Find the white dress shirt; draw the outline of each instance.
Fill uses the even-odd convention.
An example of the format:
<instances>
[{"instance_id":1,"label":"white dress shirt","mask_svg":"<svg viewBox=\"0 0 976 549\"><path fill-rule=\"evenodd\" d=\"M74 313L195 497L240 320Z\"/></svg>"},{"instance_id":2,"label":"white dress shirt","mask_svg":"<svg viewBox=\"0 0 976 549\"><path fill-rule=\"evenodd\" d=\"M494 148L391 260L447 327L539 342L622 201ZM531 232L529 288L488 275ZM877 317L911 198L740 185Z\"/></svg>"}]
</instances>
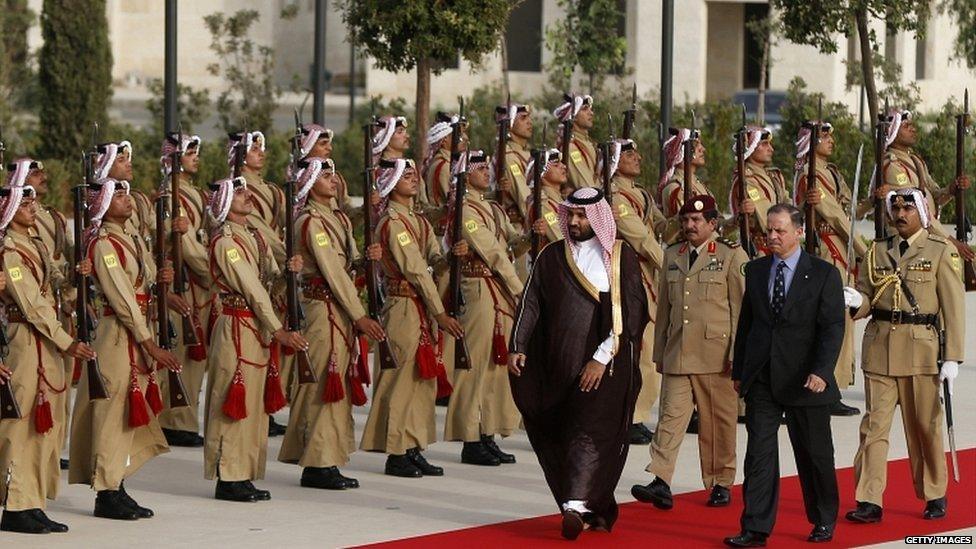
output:
<instances>
[{"instance_id":1,"label":"white dress shirt","mask_svg":"<svg viewBox=\"0 0 976 549\"><path fill-rule=\"evenodd\" d=\"M608 292L610 287L609 277L603 257L604 250L598 238L594 237L582 242L578 242L579 246L573 248L573 258L579 270L599 292ZM613 330L599 346L593 356L593 360L605 365L609 363L613 356Z\"/></svg>"}]
</instances>

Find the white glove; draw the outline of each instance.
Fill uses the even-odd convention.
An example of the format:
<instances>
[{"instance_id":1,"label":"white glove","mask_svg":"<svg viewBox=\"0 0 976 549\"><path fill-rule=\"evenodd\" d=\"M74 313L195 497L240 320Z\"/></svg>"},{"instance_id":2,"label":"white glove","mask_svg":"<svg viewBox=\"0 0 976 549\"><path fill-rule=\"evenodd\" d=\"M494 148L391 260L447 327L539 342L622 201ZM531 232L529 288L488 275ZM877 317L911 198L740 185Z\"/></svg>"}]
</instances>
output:
<instances>
[{"instance_id":1,"label":"white glove","mask_svg":"<svg viewBox=\"0 0 976 549\"><path fill-rule=\"evenodd\" d=\"M955 361L944 361L939 376L940 382L947 381L948 391L951 396L953 393L953 383L959 372L959 363Z\"/></svg>"},{"instance_id":2,"label":"white glove","mask_svg":"<svg viewBox=\"0 0 976 549\"><path fill-rule=\"evenodd\" d=\"M858 308L862 305L863 297L861 293L855 289L850 287L844 287L843 289L845 306L849 308Z\"/></svg>"}]
</instances>

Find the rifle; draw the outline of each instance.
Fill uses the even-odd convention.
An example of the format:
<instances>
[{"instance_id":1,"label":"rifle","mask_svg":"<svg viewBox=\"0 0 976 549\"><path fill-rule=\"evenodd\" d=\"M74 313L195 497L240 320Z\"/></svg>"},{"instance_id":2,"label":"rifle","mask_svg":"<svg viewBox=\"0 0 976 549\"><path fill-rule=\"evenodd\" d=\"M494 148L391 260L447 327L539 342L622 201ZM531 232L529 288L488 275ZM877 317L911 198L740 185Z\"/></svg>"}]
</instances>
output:
<instances>
[{"instance_id":1,"label":"rifle","mask_svg":"<svg viewBox=\"0 0 976 549\"><path fill-rule=\"evenodd\" d=\"M613 129L612 118L608 112L608 128L610 132L609 140L600 145L603 162L602 182L604 197L608 204L612 206L612 185L611 181L612 177L610 164L613 145L615 138L612 132Z\"/></svg>"},{"instance_id":2,"label":"rifle","mask_svg":"<svg viewBox=\"0 0 976 549\"><path fill-rule=\"evenodd\" d=\"M818 103L818 117L816 121L806 122L802 126L810 130L810 138L807 159L808 163L807 170L807 192L817 189L816 150L819 146L819 136L821 127L822 99ZM805 252L812 254L816 254L819 244L816 229L816 208L805 199Z\"/></svg>"},{"instance_id":3,"label":"rifle","mask_svg":"<svg viewBox=\"0 0 976 549\"><path fill-rule=\"evenodd\" d=\"M22 416L17 402L12 390L10 380L8 380L0 386L0 420L5 419L20 419ZM8 341L6 335L6 325L0 320L0 364L8 353ZM3 139L2 125L0 127L0 177L2 177L6 166L4 161L5 145Z\"/></svg>"},{"instance_id":4,"label":"rifle","mask_svg":"<svg viewBox=\"0 0 976 549\"><path fill-rule=\"evenodd\" d=\"M744 159L746 134L747 133L745 105L742 103L741 108L742 124L735 137L736 141L736 157L739 180L739 187L736 199L740 204L746 199L745 158ZM748 215L740 211L739 216L739 235L740 243L751 259L755 257L755 249L751 241L750 219Z\"/></svg>"},{"instance_id":5,"label":"rifle","mask_svg":"<svg viewBox=\"0 0 976 549\"><path fill-rule=\"evenodd\" d=\"M854 242L856 231L855 221L859 191L859 184L863 155L863 144L861 144L858 153L854 180L852 188L852 195L849 215L850 221L850 228L847 245L847 285L854 285L853 277L854 265L856 261L856 256L854 246Z\"/></svg>"},{"instance_id":6,"label":"rifle","mask_svg":"<svg viewBox=\"0 0 976 549\"><path fill-rule=\"evenodd\" d=\"M168 289L166 284L156 282L154 286L155 290L157 321L157 337L159 346L164 349L169 350L173 349L174 330L169 315L167 299ZM162 188L155 202L155 260L158 268L162 269L167 259L166 248L166 230L165 226L167 193ZM188 406L186 391L180 373L167 368L170 408ZM174 235L179 234L171 230Z\"/></svg>"},{"instance_id":7,"label":"rifle","mask_svg":"<svg viewBox=\"0 0 976 549\"><path fill-rule=\"evenodd\" d=\"M634 83L632 89L632 99L630 108L624 112L623 119L623 125L621 137L624 139L631 139L637 110L637 92L636 83Z\"/></svg>"},{"instance_id":8,"label":"rifle","mask_svg":"<svg viewBox=\"0 0 976 549\"><path fill-rule=\"evenodd\" d=\"M235 178L242 176L243 168L247 153L247 147L246 142L247 130L243 129L241 140L236 143L234 147L234 161L232 169L232 177Z\"/></svg>"},{"instance_id":9,"label":"rifle","mask_svg":"<svg viewBox=\"0 0 976 549\"><path fill-rule=\"evenodd\" d=\"M180 125L177 137L177 146L171 158L170 188L171 198L170 212L172 220L178 219L181 215L181 188L183 133ZM173 292L182 297L186 294L187 287L183 256L182 235L171 230L170 239L170 247L174 273ZM192 311L190 316L181 315L183 340L185 346L194 346L200 344Z\"/></svg>"},{"instance_id":10,"label":"rifle","mask_svg":"<svg viewBox=\"0 0 976 549\"><path fill-rule=\"evenodd\" d=\"M506 110L504 115L497 124L498 128L497 145L495 157L495 178L499 203L503 210L507 212L512 201L511 193L501 190L500 183L504 173L505 165L505 159L507 148L507 141L510 125L514 122L509 120L511 103L511 98L509 93L506 104ZM514 189L514 180L512 183Z\"/></svg>"},{"instance_id":11,"label":"rifle","mask_svg":"<svg viewBox=\"0 0 976 549\"><path fill-rule=\"evenodd\" d=\"M563 161L568 168L570 164L570 143L572 139L573 128L575 115L574 116L575 104L575 94L570 97L570 107L569 116L566 120L562 122L562 135L561 152Z\"/></svg>"},{"instance_id":12,"label":"rifle","mask_svg":"<svg viewBox=\"0 0 976 549\"><path fill-rule=\"evenodd\" d=\"M692 170L695 145L695 125L696 119L694 111L692 111L692 126L690 129L688 139L682 144L683 148L683 204L688 204L694 195L693 183L694 175ZM680 130L678 137L680 140Z\"/></svg>"},{"instance_id":13,"label":"rifle","mask_svg":"<svg viewBox=\"0 0 976 549\"><path fill-rule=\"evenodd\" d=\"M888 102L886 97L883 112L878 114L878 120L876 125L874 149L875 155L875 168L873 176L874 180L872 185L875 196L873 197L874 211L874 217L875 239L878 240L886 238L887 231L883 198L877 196L877 191L884 185L883 160L885 149L885 143L887 135L887 123Z\"/></svg>"},{"instance_id":14,"label":"rifle","mask_svg":"<svg viewBox=\"0 0 976 549\"><path fill-rule=\"evenodd\" d=\"M74 187L74 218L73 223L74 243L74 265L80 264L86 256L84 237L87 221L86 192L94 182L95 176L94 171L95 157L97 153L97 142L98 126L95 122L92 137L92 148L83 154L84 183ZM90 277L78 274L76 307L78 341L90 345L93 340L92 332L94 328L89 309L90 301L89 297ZM85 361L87 376L89 400L108 399L107 390L99 367L98 358Z\"/></svg>"},{"instance_id":15,"label":"rifle","mask_svg":"<svg viewBox=\"0 0 976 549\"><path fill-rule=\"evenodd\" d=\"M943 405L946 417L946 422L950 454L950 459L953 471L953 477L956 483L960 482L960 474L954 432L954 422L951 396L948 379L942 382L943 390ZM939 357L938 364L940 372L944 361L944 356L946 343L945 329L939 329Z\"/></svg>"},{"instance_id":16,"label":"rifle","mask_svg":"<svg viewBox=\"0 0 976 549\"><path fill-rule=\"evenodd\" d=\"M956 115L956 166L955 175L957 179L965 175L965 137L969 123L969 101L968 88L964 95L964 108L962 113ZM971 227L965 211L965 190L957 186L955 192L956 230L956 240L967 245ZM976 291L976 271L972 260L964 260L963 277L966 291Z\"/></svg>"},{"instance_id":17,"label":"rifle","mask_svg":"<svg viewBox=\"0 0 976 549\"><path fill-rule=\"evenodd\" d=\"M368 249L374 242L374 224L373 209L370 203L370 194L375 191L374 172L372 148L373 133L376 127L377 119L375 115L375 100L372 100L370 119L363 125L364 183L363 217L364 223L364 252L365 276L367 300L367 308L370 318L378 321L384 304L384 297L381 290L379 265L377 261L366 258ZM387 338L377 342L381 369L396 369L398 365Z\"/></svg>"},{"instance_id":18,"label":"rifle","mask_svg":"<svg viewBox=\"0 0 976 549\"><path fill-rule=\"evenodd\" d=\"M295 221L294 217L295 203L295 185L298 172L298 165L301 155L302 126L297 109L294 112L296 130L291 142L291 156L290 163L291 167L284 183L285 207L284 236L286 253L286 258L291 259L295 254ZM286 301L288 330L297 332L301 331L303 314L298 294L298 273L286 268ZM296 363L297 375L299 384L317 383L317 376L311 365L307 350L303 349L294 349Z\"/></svg>"},{"instance_id":19,"label":"rifle","mask_svg":"<svg viewBox=\"0 0 976 549\"><path fill-rule=\"evenodd\" d=\"M451 173L455 172L457 163L462 162L457 169L454 203L454 217L452 225L449 227L452 245L461 241L462 235L464 197L466 190L467 163L462 160L460 148L461 128L464 117L464 104L463 97L458 99L460 104L458 122L453 124L451 140ZM452 253L450 259L449 282L450 316L456 319L460 319L464 306L463 294L461 288L461 258ZM465 338L461 337L455 340L455 369L471 369L471 361Z\"/></svg>"},{"instance_id":20,"label":"rifle","mask_svg":"<svg viewBox=\"0 0 976 549\"><path fill-rule=\"evenodd\" d=\"M533 177L532 202L532 216L533 222L543 217L542 196L542 172L545 166L548 154L548 149L546 143L547 124L543 126L542 143L542 147L532 150L532 155L534 164ZM530 251L530 256L533 260L537 257L541 250L541 236L536 234L531 225L529 225L531 246Z\"/></svg>"}]
</instances>

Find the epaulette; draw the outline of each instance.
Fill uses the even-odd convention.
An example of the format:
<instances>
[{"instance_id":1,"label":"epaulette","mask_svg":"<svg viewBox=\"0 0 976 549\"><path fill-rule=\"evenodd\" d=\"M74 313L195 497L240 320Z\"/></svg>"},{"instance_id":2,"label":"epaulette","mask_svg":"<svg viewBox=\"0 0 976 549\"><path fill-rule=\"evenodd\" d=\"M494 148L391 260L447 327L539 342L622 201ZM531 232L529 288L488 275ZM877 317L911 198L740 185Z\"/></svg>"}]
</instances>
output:
<instances>
[{"instance_id":1,"label":"epaulette","mask_svg":"<svg viewBox=\"0 0 976 549\"><path fill-rule=\"evenodd\" d=\"M99 228L97 236L99 239L107 237L109 233L107 229L104 226Z\"/></svg>"},{"instance_id":2,"label":"epaulette","mask_svg":"<svg viewBox=\"0 0 976 549\"><path fill-rule=\"evenodd\" d=\"M889 242L889 243L893 241L895 235L891 235L889 236L880 238L876 238L875 237L874 242Z\"/></svg>"},{"instance_id":3,"label":"epaulette","mask_svg":"<svg viewBox=\"0 0 976 549\"><path fill-rule=\"evenodd\" d=\"M16 249L16 245L12 237L8 235L3 238L3 245L5 249L13 250Z\"/></svg>"},{"instance_id":4,"label":"epaulette","mask_svg":"<svg viewBox=\"0 0 976 549\"><path fill-rule=\"evenodd\" d=\"M932 241L938 242L944 244L948 244L948 240L945 238L939 235L934 234L930 232L929 234L928 232L927 238Z\"/></svg>"},{"instance_id":5,"label":"epaulette","mask_svg":"<svg viewBox=\"0 0 976 549\"><path fill-rule=\"evenodd\" d=\"M233 231L230 225L226 223L222 225L221 230L221 236L230 237L234 236L233 235Z\"/></svg>"},{"instance_id":6,"label":"epaulette","mask_svg":"<svg viewBox=\"0 0 976 549\"><path fill-rule=\"evenodd\" d=\"M396 211L391 208L388 208L385 213L386 214L388 218L395 220L399 219L399 215Z\"/></svg>"},{"instance_id":7,"label":"epaulette","mask_svg":"<svg viewBox=\"0 0 976 549\"><path fill-rule=\"evenodd\" d=\"M666 249L670 249L674 247L685 243L687 239L681 238L679 238L679 239L670 244L667 245Z\"/></svg>"},{"instance_id":8,"label":"epaulette","mask_svg":"<svg viewBox=\"0 0 976 549\"><path fill-rule=\"evenodd\" d=\"M728 239L724 237L720 237L715 240L733 249L737 248L741 245L737 241L733 241Z\"/></svg>"},{"instance_id":9,"label":"epaulette","mask_svg":"<svg viewBox=\"0 0 976 549\"><path fill-rule=\"evenodd\" d=\"M895 152L888 151L885 155L885 159L889 161L893 161L897 160L897 156L893 153Z\"/></svg>"},{"instance_id":10,"label":"epaulette","mask_svg":"<svg viewBox=\"0 0 976 549\"><path fill-rule=\"evenodd\" d=\"M764 169L769 173L782 173L782 169L781 171L778 167L769 166Z\"/></svg>"}]
</instances>

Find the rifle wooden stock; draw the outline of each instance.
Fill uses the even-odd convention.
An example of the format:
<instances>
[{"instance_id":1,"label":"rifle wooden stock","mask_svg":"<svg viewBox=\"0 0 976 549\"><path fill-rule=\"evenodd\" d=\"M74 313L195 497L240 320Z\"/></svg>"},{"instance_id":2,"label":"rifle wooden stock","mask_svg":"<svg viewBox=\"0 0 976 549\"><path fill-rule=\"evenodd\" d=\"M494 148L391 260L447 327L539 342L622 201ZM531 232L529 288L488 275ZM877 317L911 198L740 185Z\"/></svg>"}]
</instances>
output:
<instances>
[{"instance_id":1,"label":"rifle wooden stock","mask_svg":"<svg viewBox=\"0 0 976 549\"><path fill-rule=\"evenodd\" d=\"M74 217L73 228L75 245L74 250L75 265L80 264L85 254L84 237L86 216L85 195L88 185L94 180L93 165L93 158L90 153L86 158L86 184L76 186L74 190ZM90 277L78 275L76 307L77 329L78 341L88 344L92 342L89 295ZM85 361L89 400L96 400L109 398L97 358Z\"/></svg>"},{"instance_id":2,"label":"rifle wooden stock","mask_svg":"<svg viewBox=\"0 0 976 549\"><path fill-rule=\"evenodd\" d=\"M182 235L175 231L171 231L170 238L170 253L174 271L174 279L172 291L178 295L185 298L187 287L185 264L183 257ZM179 137L180 144L173 154L171 162L171 183L170 187L171 197L170 211L173 222L181 216L181 176L182 172L181 161L182 133ZM197 331L197 325L191 312L191 316L181 315L183 345L188 346L195 346L201 343Z\"/></svg>"},{"instance_id":3,"label":"rifle wooden stock","mask_svg":"<svg viewBox=\"0 0 976 549\"><path fill-rule=\"evenodd\" d=\"M561 149L562 160L567 168L567 174L572 161L570 157L570 145L572 138L573 117L563 122L562 125L562 138Z\"/></svg>"},{"instance_id":4,"label":"rifle wooden stock","mask_svg":"<svg viewBox=\"0 0 976 549\"><path fill-rule=\"evenodd\" d=\"M612 205L612 187L610 169L610 164L611 146L609 142L601 143L600 145L601 154L603 159L603 169L601 174L604 197L608 204Z\"/></svg>"},{"instance_id":5,"label":"rifle wooden stock","mask_svg":"<svg viewBox=\"0 0 976 549\"><path fill-rule=\"evenodd\" d=\"M157 333L158 343L161 348L170 350L174 347L173 342L174 334L169 315L167 299L168 291L166 284L157 282L155 286L157 313ZM163 268L166 260L166 248L165 219L166 197L162 192L157 199L155 207L155 213L156 227L155 232L156 262L159 269ZM167 369L169 400L169 408L188 406L188 400L184 383L179 372Z\"/></svg>"},{"instance_id":6,"label":"rifle wooden stock","mask_svg":"<svg viewBox=\"0 0 976 549\"><path fill-rule=\"evenodd\" d=\"M883 162L887 129L886 127L885 114L883 113L878 115L878 122L876 126L874 147L875 161L872 190L876 194L872 197L874 208L874 219L875 239L884 239L887 233L886 226L886 216L883 199L877 196L877 192L884 184Z\"/></svg>"},{"instance_id":7,"label":"rifle wooden stock","mask_svg":"<svg viewBox=\"0 0 976 549\"><path fill-rule=\"evenodd\" d=\"M457 320L461 317L463 306L463 296L461 288L461 258L450 252L449 281L448 293L450 301L449 315ZM453 206L454 216L453 222L450 227L451 241L452 245L462 241L462 233L464 196L466 191L466 166L456 175L456 186ZM455 369L470 369L472 364L464 337L455 339ZM460 138L460 123L453 128L451 144L451 163L452 173L457 162L461 162L461 152L459 148Z\"/></svg>"},{"instance_id":8,"label":"rifle wooden stock","mask_svg":"<svg viewBox=\"0 0 976 549\"><path fill-rule=\"evenodd\" d=\"M11 419L21 419L22 415L18 404L12 390L10 380L8 380L2 385L0 385L0 420Z\"/></svg>"},{"instance_id":9,"label":"rifle wooden stock","mask_svg":"<svg viewBox=\"0 0 976 549\"><path fill-rule=\"evenodd\" d=\"M739 187L736 199L737 199L740 205L739 222L739 234L740 244L751 258L755 257L755 251L751 241L750 216L741 210L741 204L746 198L746 192L745 163L744 155L745 147L745 134L746 130L744 125L736 135L736 152L737 166L739 181Z\"/></svg>"},{"instance_id":10,"label":"rifle wooden stock","mask_svg":"<svg viewBox=\"0 0 976 549\"><path fill-rule=\"evenodd\" d=\"M295 179L297 175L297 164L300 154L299 142L301 134L301 126L296 127L296 134L292 140L292 169L284 184L285 204L285 222L284 231L286 255L286 260L290 260L295 254L295 221L294 217L295 201L294 193ZM302 311L298 293L298 274L286 267L286 302L288 331L301 332ZM318 377L312 365L307 351L303 349L294 349L296 374L299 384L308 384L317 383Z\"/></svg>"},{"instance_id":11,"label":"rifle wooden stock","mask_svg":"<svg viewBox=\"0 0 976 549\"><path fill-rule=\"evenodd\" d=\"M806 182L806 191L817 190L816 150L819 145L820 121L815 124L809 124L810 136ZM812 254L816 254L818 247L818 236L816 228L816 214L815 207L807 200L803 196L805 207L805 252Z\"/></svg>"},{"instance_id":12,"label":"rifle wooden stock","mask_svg":"<svg viewBox=\"0 0 976 549\"><path fill-rule=\"evenodd\" d=\"M969 122L968 93L967 89L964 105L964 112L956 116L955 176L957 180L965 174L965 140L966 130ZM965 190L956 185L955 194L955 236L957 241L967 244L970 230L970 223L966 213ZM966 291L976 291L976 270L972 260L964 260L963 271L963 278Z\"/></svg>"},{"instance_id":13,"label":"rifle wooden stock","mask_svg":"<svg viewBox=\"0 0 976 549\"><path fill-rule=\"evenodd\" d=\"M541 174L547 153L546 148L533 150L532 152L534 159L532 201L532 215L533 223L537 220L542 218L543 213L542 200L542 178ZM530 253L533 260L537 257L541 250L542 244L542 237L535 232L533 226L529 226L531 244Z\"/></svg>"},{"instance_id":14,"label":"rifle wooden stock","mask_svg":"<svg viewBox=\"0 0 976 549\"><path fill-rule=\"evenodd\" d=\"M505 168L506 164L505 159L507 148L508 127L509 123L506 109L506 115L498 124L497 146L495 156L495 177L499 204L506 213L514 201L512 194L507 191L502 190L500 183L505 173ZM516 182L512 181L513 189Z\"/></svg>"},{"instance_id":15,"label":"rifle wooden stock","mask_svg":"<svg viewBox=\"0 0 976 549\"><path fill-rule=\"evenodd\" d=\"M682 145L684 149L683 154L683 204L689 203L694 194L693 186L692 182L694 177L692 170L692 162L694 151L694 145L693 140L690 136Z\"/></svg>"},{"instance_id":16,"label":"rifle wooden stock","mask_svg":"<svg viewBox=\"0 0 976 549\"><path fill-rule=\"evenodd\" d=\"M632 88L632 100L630 108L624 112L623 120L623 124L621 136L624 139L631 139L637 110L637 97L636 82ZM612 126L610 130L612 134Z\"/></svg>"}]
</instances>

